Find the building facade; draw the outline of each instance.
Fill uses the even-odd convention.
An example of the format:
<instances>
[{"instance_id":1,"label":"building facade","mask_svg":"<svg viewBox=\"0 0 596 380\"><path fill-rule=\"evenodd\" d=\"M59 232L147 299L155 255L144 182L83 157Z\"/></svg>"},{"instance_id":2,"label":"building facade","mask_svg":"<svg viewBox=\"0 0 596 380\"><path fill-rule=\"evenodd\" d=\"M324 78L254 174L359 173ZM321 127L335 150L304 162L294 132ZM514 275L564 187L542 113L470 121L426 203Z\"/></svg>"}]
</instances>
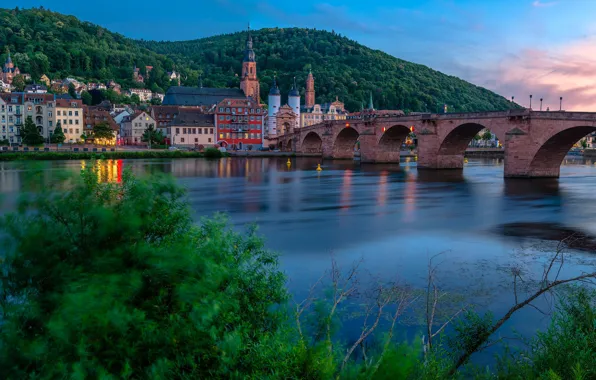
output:
<instances>
[{"instance_id":1,"label":"building facade","mask_svg":"<svg viewBox=\"0 0 596 380\"><path fill-rule=\"evenodd\" d=\"M235 149L246 149L262 147L263 143L264 134L265 109L257 102L250 98L245 99L227 99L219 103L216 108L215 117L217 144L221 146L226 146Z\"/></svg>"},{"instance_id":2,"label":"building facade","mask_svg":"<svg viewBox=\"0 0 596 380\"><path fill-rule=\"evenodd\" d=\"M116 145L119 138L120 133L120 128L113 118L107 110L101 107L96 107L83 105L84 134L87 136L93 136L93 128L97 125L101 123L106 123L113 131L114 137L106 141L102 141L98 143L105 143L105 145Z\"/></svg>"},{"instance_id":3,"label":"building facade","mask_svg":"<svg viewBox=\"0 0 596 380\"><path fill-rule=\"evenodd\" d=\"M171 122L168 128L168 135L171 136L171 145L193 147L201 149L215 145L215 115L202 113L198 108L182 108L176 116Z\"/></svg>"},{"instance_id":4,"label":"building facade","mask_svg":"<svg viewBox=\"0 0 596 380\"><path fill-rule=\"evenodd\" d=\"M180 106L165 106L152 106L150 112L151 116L156 122L156 129L162 132L163 135L169 139L170 135L168 131L170 124L176 117L178 115L181 108Z\"/></svg>"},{"instance_id":5,"label":"building facade","mask_svg":"<svg viewBox=\"0 0 596 380\"><path fill-rule=\"evenodd\" d=\"M81 141L81 137L84 133L84 116L82 100L69 98L61 98L56 99L55 118L55 126L59 121L65 137L65 142L72 143Z\"/></svg>"},{"instance_id":6,"label":"building facade","mask_svg":"<svg viewBox=\"0 0 596 380\"><path fill-rule=\"evenodd\" d=\"M326 121L327 120L346 120L348 113L345 109L344 103L339 101L337 97L335 102L322 104L316 104L315 99L315 84L312 72L309 72L306 81L305 103L301 110L299 127L301 128Z\"/></svg>"},{"instance_id":7,"label":"building facade","mask_svg":"<svg viewBox=\"0 0 596 380\"><path fill-rule=\"evenodd\" d=\"M27 118L31 117L32 120L43 138L47 141L53 132L55 127L56 116L55 109L56 104L54 94L35 94L23 93L24 109L24 113L23 126Z\"/></svg>"},{"instance_id":8,"label":"building facade","mask_svg":"<svg viewBox=\"0 0 596 380\"><path fill-rule=\"evenodd\" d=\"M142 137L146 129L151 125L156 126L155 120L147 113L143 111L138 111L131 115L127 116L122 119L121 128L121 140L123 144L128 145L147 145L142 142Z\"/></svg>"},{"instance_id":9,"label":"building facade","mask_svg":"<svg viewBox=\"0 0 596 380\"><path fill-rule=\"evenodd\" d=\"M145 89L130 89L128 93L129 97L135 94L139 96L139 98L142 102L146 102L150 101L153 97L151 90Z\"/></svg>"},{"instance_id":10,"label":"building facade","mask_svg":"<svg viewBox=\"0 0 596 380\"><path fill-rule=\"evenodd\" d=\"M21 143L21 139L20 128L22 128L24 121L24 115L23 94L19 93L2 93L0 96L0 139L8 141L10 145L17 145Z\"/></svg>"}]
</instances>

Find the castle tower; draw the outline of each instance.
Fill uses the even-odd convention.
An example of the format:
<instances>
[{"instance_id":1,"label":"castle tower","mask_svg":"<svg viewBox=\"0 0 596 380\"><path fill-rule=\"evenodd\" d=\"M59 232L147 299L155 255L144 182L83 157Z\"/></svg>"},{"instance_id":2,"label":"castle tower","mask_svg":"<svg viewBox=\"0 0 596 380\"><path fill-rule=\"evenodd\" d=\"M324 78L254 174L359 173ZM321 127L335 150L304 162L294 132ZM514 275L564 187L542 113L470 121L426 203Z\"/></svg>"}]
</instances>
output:
<instances>
[{"instance_id":1,"label":"castle tower","mask_svg":"<svg viewBox=\"0 0 596 380\"><path fill-rule=\"evenodd\" d=\"M277 136L277 128L276 115L279 110L281 103L281 94L276 82L276 78L274 76L274 80L268 96L268 122L267 126L268 136Z\"/></svg>"},{"instance_id":2,"label":"castle tower","mask_svg":"<svg viewBox=\"0 0 596 380\"><path fill-rule=\"evenodd\" d=\"M260 97L259 92L260 88L258 79L257 78L257 72L255 56L253 48L253 42L249 25L246 43L246 47L244 53L244 57L242 67L242 73L240 86L246 97L251 97L258 101Z\"/></svg>"},{"instance_id":3,"label":"castle tower","mask_svg":"<svg viewBox=\"0 0 596 380\"><path fill-rule=\"evenodd\" d=\"M305 102L305 103L306 108L311 108L314 106L315 102L314 78L312 74L312 71L310 71L306 80Z\"/></svg>"},{"instance_id":4,"label":"castle tower","mask_svg":"<svg viewBox=\"0 0 596 380\"><path fill-rule=\"evenodd\" d=\"M300 126L300 94L296 84L296 79L294 76L294 82L293 86L288 95L288 104L292 109L292 110L297 116L294 128L299 128Z\"/></svg>"}]
</instances>

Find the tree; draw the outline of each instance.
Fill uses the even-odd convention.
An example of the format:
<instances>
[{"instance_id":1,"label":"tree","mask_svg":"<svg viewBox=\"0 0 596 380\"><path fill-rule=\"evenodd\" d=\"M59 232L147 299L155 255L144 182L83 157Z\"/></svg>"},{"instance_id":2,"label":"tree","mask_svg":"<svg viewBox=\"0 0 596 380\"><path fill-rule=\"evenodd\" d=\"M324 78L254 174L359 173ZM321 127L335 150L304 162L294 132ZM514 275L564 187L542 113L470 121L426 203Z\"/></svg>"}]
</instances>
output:
<instances>
[{"instance_id":1,"label":"tree","mask_svg":"<svg viewBox=\"0 0 596 380\"><path fill-rule=\"evenodd\" d=\"M161 99L157 97L153 98L152 98L150 102L152 106L153 105L161 105L162 103Z\"/></svg>"},{"instance_id":2,"label":"tree","mask_svg":"<svg viewBox=\"0 0 596 380\"><path fill-rule=\"evenodd\" d=\"M106 140L110 140L114 138L114 132L107 122L103 121L93 126L93 135L94 139Z\"/></svg>"},{"instance_id":3,"label":"tree","mask_svg":"<svg viewBox=\"0 0 596 380\"><path fill-rule=\"evenodd\" d=\"M25 85L26 85L25 80L23 76L19 74L20 75L17 75L13 78L12 85L15 89L16 91L20 92L24 91Z\"/></svg>"},{"instance_id":4,"label":"tree","mask_svg":"<svg viewBox=\"0 0 596 380\"><path fill-rule=\"evenodd\" d=\"M35 125L33 121L31 115L26 118L25 124L22 131L22 140L24 144L31 145L39 145L44 143L44 139L39 132L38 128Z\"/></svg>"},{"instance_id":5,"label":"tree","mask_svg":"<svg viewBox=\"0 0 596 380\"><path fill-rule=\"evenodd\" d=\"M272 362L296 363L297 352L284 341L282 326L286 318L280 307L288 298L284 275L278 268L277 255L265 250L253 227L243 236L231 230L225 218L221 217L194 225L183 191L170 180L150 181L135 178L126 170L120 184L101 184L95 170L100 163L92 161L68 190L52 189L33 198L22 199L17 212L4 218L0 228L0 234L6 242L0 267L2 325L0 329L0 379L95 377L180 379L187 378L228 378L232 372L242 378L270 378ZM309 377L293 370L297 378Z\"/></svg>"},{"instance_id":6,"label":"tree","mask_svg":"<svg viewBox=\"0 0 596 380\"><path fill-rule=\"evenodd\" d=\"M131 104L137 104L137 105L141 103L141 101L139 95L135 93L134 93L130 96L130 100Z\"/></svg>"},{"instance_id":7,"label":"tree","mask_svg":"<svg viewBox=\"0 0 596 380\"><path fill-rule=\"evenodd\" d=\"M482 138L484 141L488 141L492 140L493 136L491 132L488 130L487 130L483 133Z\"/></svg>"},{"instance_id":8,"label":"tree","mask_svg":"<svg viewBox=\"0 0 596 380\"><path fill-rule=\"evenodd\" d=\"M159 130L155 129L153 124L150 124L146 129L143 134L142 139L143 142L147 142L150 149L152 144L155 144L160 145L164 143L165 139L162 132Z\"/></svg>"},{"instance_id":9,"label":"tree","mask_svg":"<svg viewBox=\"0 0 596 380\"><path fill-rule=\"evenodd\" d=\"M85 91L84 90L81 94L81 98L83 102L83 104L88 105L92 105L93 100L92 96L89 92Z\"/></svg>"},{"instance_id":10,"label":"tree","mask_svg":"<svg viewBox=\"0 0 596 380\"><path fill-rule=\"evenodd\" d=\"M73 83L70 83L68 87L68 93L73 99L77 99L78 97L76 93L76 89Z\"/></svg>"},{"instance_id":11,"label":"tree","mask_svg":"<svg viewBox=\"0 0 596 380\"><path fill-rule=\"evenodd\" d=\"M588 145L587 141L585 138L581 140L580 143L583 149L587 149Z\"/></svg>"},{"instance_id":12,"label":"tree","mask_svg":"<svg viewBox=\"0 0 596 380\"><path fill-rule=\"evenodd\" d=\"M55 129L51 137L51 143L56 144L62 144L65 140L65 136L61 127L61 125L60 121L58 121Z\"/></svg>"}]
</instances>

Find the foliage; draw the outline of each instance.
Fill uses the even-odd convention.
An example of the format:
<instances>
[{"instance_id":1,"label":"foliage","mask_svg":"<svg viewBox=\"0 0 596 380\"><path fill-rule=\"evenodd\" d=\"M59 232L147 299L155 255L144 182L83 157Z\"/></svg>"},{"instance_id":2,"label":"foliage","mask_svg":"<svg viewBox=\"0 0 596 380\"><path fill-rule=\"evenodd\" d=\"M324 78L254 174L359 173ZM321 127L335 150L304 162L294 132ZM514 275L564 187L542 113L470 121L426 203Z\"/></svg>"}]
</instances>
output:
<instances>
[{"instance_id":1,"label":"foliage","mask_svg":"<svg viewBox=\"0 0 596 380\"><path fill-rule=\"evenodd\" d=\"M370 49L337 33L312 29L290 28L269 28L252 31L261 87L261 99L266 100L275 72L282 92L290 91L295 75L298 82L304 84L310 68L315 78L316 101L320 103L331 102L338 96L352 112L359 110L362 102L367 102L372 90L375 106L380 109L402 109L412 111L440 111L445 103L453 112L507 109L518 106L486 89L471 84L455 77L442 74L425 66L404 61L377 50ZM179 65L188 66L186 82L195 86L201 73L204 87L239 87L239 78L235 74L240 73L246 32L240 32L188 41L171 42L165 41L138 41L139 45L172 58Z\"/></svg>"},{"instance_id":2,"label":"foliage","mask_svg":"<svg viewBox=\"0 0 596 380\"><path fill-rule=\"evenodd\" d=\"M203 153L205 158L220 158L224 155L223 154L219 149L212 147L205 148Z\"/></svg>"},{"instance_id":3,"label":"foliage","mask_svg":"<svg viewBox=\"0 0 596 380\"><path fill-rule=\"evenodd\" d=\"M102 81L115 79L126 89L143 86L157 92L166 91L172 84L166 72L175 69L181 74L183 85L196 86L201 74L204 86L238 88L246 33L242 32L188 41L170 42L158 41L134 41L96 25L41 8L0 10L3 26L0 30L0 46L8 46L13 53L13 59L23 72L29 72L35 80L43 74L61 78L73 76ZM518 106L486 89L471 84L455 77L442 74L425 66L404 61L377 50L370 49L336 33L312 29L290 28L270 28L252 31L261 85L261 97L265 102L275 73L283 92L289 91L295 75L300 84L304 82L310 68L316 77L317 103L332 102L337 95L351 111L359 110L362 103L368 100L369 92L373 92L374 104L381 109L402 109L408 111L439 111L445 103L453 112L507 109ZM135 64L146 78L144 86L132 80L132 71ZM144 66L154 66L148 76ZM132 100L123 97L118 103L127 103ZM93 104L100 103L94 97Z\"/></svg>"},{"instance_id":4,"label":"foliage","mask_svg":"<svg viewBox=\"0 0 596 380\"><path fill-rule=\"evenodd\" d=\"M487 141L488 141L492 140L493 136L491 132L487 130L482 134L482 140Z\"/></svg>"},{"instance_id":5,"label":"foliage","mask_svg":"<svg viewBox=\"0 0 596 380\"><path fill-rule=\"evenodd\" d=\"M114 138L114 132L107 122L103 121L103 122L98 123L93 126L93 137L97 139L104 139L109 140Z\"/></svg>"},{"instance_id":6,"label":"foliage","mask_svg":"<svg viewBox=\"0 0 596 380\"><path fill-rule=\"evenodd\" d=\"M587 140L585 138L581 140L580 143L583 149L586 149L588 146Z\"/></svg>"},{"instance_id":7,"label":"foliage","mask_svg":"<svg viewBox=\"0 0 596 380\"><path fill-rule=\"evenodd\" d=\"M88 105L92 105L92 101L93 99L90 93L86 91L82 91L81 96L81 97L83 104Z\"/></svg>"},{"instance_id":8,"label":"foliage","mask_svg":"<svg viewBox=\"0 0 596 380\"><path fill-rule=\"evenodd\" d=\"M34 123L31 116L28 116L25 121L25 124L21 131L23 143L29 145L39 145L43 144L44 140Z\"/></svg>"},{"instance_id":9,"label":"foliage","mask_svg":"<svg viewBox=\"0 0 596 380\"><path fill-rule=\"evenodd\" d=\"M73 160L90 159L96 157L97 153L101 153L106 159L138 159L161 158L195 158L208 157L204 152L183 151L154 150L148 151L107 151L103 152L98 150L98 152L35 152L30 152L26 153L22 152L7 152L0 154L0 161L33 160ZM225 156L220 151L219 154L214 154L209 157L214 158Z\"/></svg>"},{"instance_id":10,"label":"foliage","mask_svg":"<svg viewBox=\"0 0 596 380\"><path fill-rule=\"evenodd\" d=\"M52 144L60 144L64 143L65 139L65 136L61 127L61 125L60 121L58 121L50 140Z\"/></svg>"},{"instance_id":11,"label":"foliage","mask_svg":"<svg viewBox=\"0 0 596 380\"><path fill-rule=\"evenodd\" d=\"M76 89L73 83L70 83L68 87L68 93L73 99L77 99L78 98L77 96Z\"/></svg>"},{"instance_id":12,"label":"foliage","mask_svg":"<svg viewBox=\"0 0 596 380\"><path fill-rule=\"evenodd\" d=\"M9 140L7 139L3 139L1 140L0 141L0 146L6 146L10 145Z\"/></svg>"},{"instance_id":13,"label":"foliage","mask_svg":"<svg viewBox=\"0 0 596 380\"><path fill-rule=\"evenodd\" d=\"M14 76L12 83L13 88L14 86L15 91L21 92L24 91L26 84L25 80L23 76L24 75L18 75Z\"/></svg>"},{"instance_id":14,"label":"foliage","mask_svg":"<svg viewBox=\"0 0 596 380\"><path fill-rule=\"evenodd\" d=\"M114 79L126 89L143 85L132 81L132 71L134 66L140 67L142 72L146 77L145 85L149 88L154 84L167 89L170 80L166 72L173 69L174 63L171 59L141 47L133 41L119 34L111 32L100 26L39 7L28 9L0 9L0 19L2 23L0 30L0 46L9 48L14 62L22 72L30 74L35 81L45 74L51 78L79 77L92 81L105 81ZM146 76L145 65L154 66L151 75ZM7 55L3 54L0 58L3 63ZM176 70L182 69L179 63Z\"/></svg>"},{"instance_id":15,"label":"foliage","mask_svg":"<svg viewBox=\"0 0 596 380\"><path fill-rule=\"evenodd\" d=\"M277 257L264 249L253 228L242 236L229 229L224 218L204 220L200 227L194 227L182 190L167 180L147 182L134 178L127 171L121 185L100 184L91 164L70 190L44 193L35 198L21 201L19 212L6 216L2 224L8 252L2 265L2 299L3 323L0 328L0 377L6 379L23 379L42 374L44 378L107 378L226 378L249 374L261 379L269 370L274 358L292 356L292 351L270 349L267 356L261 347L280 344L271 338L279 331L283 316L278 306L287 299L283 275L277 268Z\"/></svg>"},{"instance_id":16,"label":"foliage","mask_svg":"<svg viewBox=\"0 0 596 380\"><path fill-rule=\"evenodd\" d=\"M153 124L150 124L144 132L142 136L142 142L146 142L150 145L161 145L164 143L165 139L161 130L157 130L155 129Z\"/></svg>"}]
</instances>

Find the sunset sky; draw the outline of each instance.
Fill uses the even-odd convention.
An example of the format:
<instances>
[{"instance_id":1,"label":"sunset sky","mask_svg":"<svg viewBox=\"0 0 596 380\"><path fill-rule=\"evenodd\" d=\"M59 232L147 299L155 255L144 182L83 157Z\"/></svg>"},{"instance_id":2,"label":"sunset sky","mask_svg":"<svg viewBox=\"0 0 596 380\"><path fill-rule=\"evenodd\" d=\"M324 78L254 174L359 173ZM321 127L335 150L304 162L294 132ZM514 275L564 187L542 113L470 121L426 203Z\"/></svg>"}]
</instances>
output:
<instances>
[{"instance_id":1,"label":"sunset sky","mask_svg":"<svg viewBox=\"0 0 596 380\"><path fill-rule=\"evenodd\" d=\"M380 49L399 58L426 65L444 73L456 76L492 90L508 98L513 95L518 103L528 107L529 95L533 94L533 108L538 108L540 97L544 98L543 108L559 109L559 97L563 96L563 109L596 111L596 19L596 1L590 0L427 0L325 1L303 0L299 1L241 0L177 0L161 1L103 0L98 3L45 0L18 0L20 7L40 6L79 17L130 37L161 40L186 40L245 29L248 22L256 29L264 27L309 27L336 31L372 48Z\"/></svg>"}]
</instances>

